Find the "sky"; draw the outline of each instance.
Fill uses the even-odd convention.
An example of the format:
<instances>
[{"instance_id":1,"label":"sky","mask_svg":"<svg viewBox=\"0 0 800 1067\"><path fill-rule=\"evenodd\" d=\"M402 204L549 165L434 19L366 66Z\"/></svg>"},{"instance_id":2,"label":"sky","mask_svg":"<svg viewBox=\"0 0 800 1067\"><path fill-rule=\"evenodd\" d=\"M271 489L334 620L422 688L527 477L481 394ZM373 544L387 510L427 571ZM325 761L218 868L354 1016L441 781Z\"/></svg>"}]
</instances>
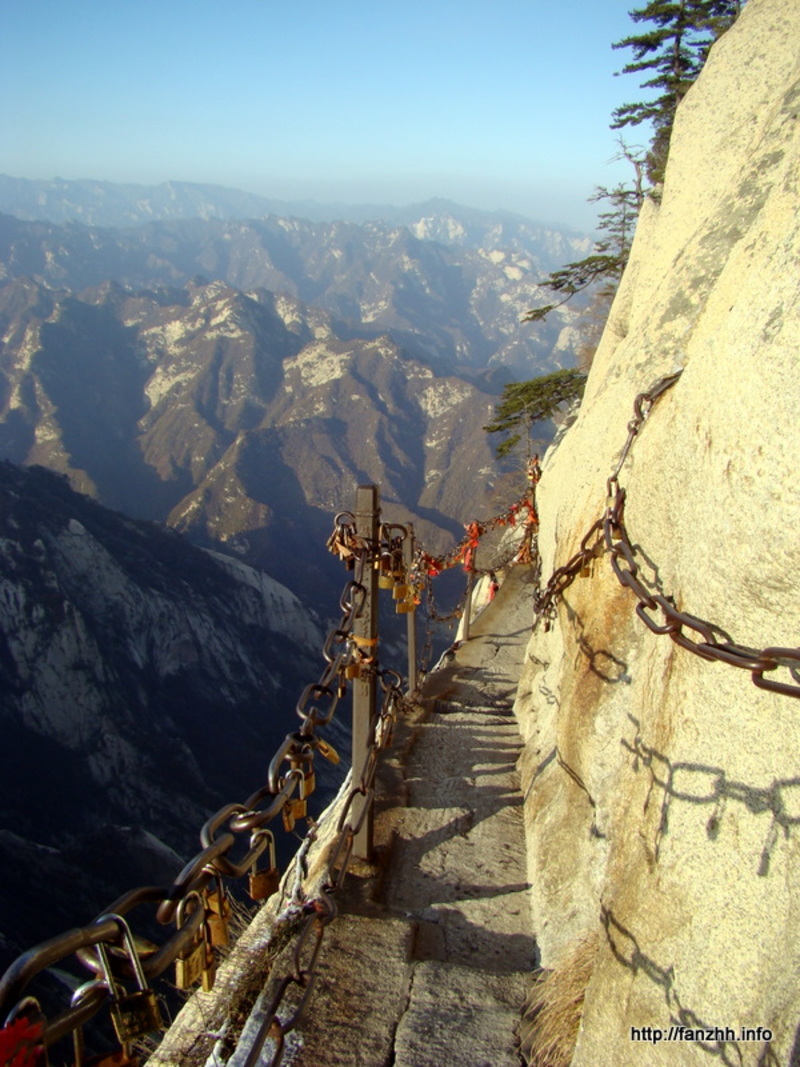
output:
<instances>
[{"instance_id":1,"label":"sky","mask_svg":"<svg viewBox=\"0 0 800 1067\"><path fill-rule=\"evenodd\" d=\"M0 0L0 173L27 178L85 178L154 184L169 180L217 183L280 199L403 205L439 195L476 208L513 210L533 218L591 230L598 210L586 200L596 188L631 179L629 164L616 160L618 133L608 128L613 108L641 98L637 76L615 76L631 55L610 45L635 31L629 0L167 0ZM640 129L626 135L631 144L647 140Z\"/></svg>"}]
</instances>

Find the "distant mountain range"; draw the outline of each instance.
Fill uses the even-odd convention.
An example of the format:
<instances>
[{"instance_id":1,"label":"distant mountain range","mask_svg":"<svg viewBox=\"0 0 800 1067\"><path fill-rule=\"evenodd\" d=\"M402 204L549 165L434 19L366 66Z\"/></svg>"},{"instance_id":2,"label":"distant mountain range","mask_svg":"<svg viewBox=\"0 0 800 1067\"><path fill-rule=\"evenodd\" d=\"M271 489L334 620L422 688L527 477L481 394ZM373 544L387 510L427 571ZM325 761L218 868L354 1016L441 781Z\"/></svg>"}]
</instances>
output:
<instances>
[{"instance_id":1,"label":"distant mountain range","mask_svg":"<svg viewBox=\"0 0 800 1067\"><path fill-rule=\"evenodd\" d=\"M134 516L164 520L206 544L222 545L279 577L298 593L311 595L331 564L318 556L298 557L298 545L325 539L330 512L349 505L356 484L372 480L435 548L459 533L460 525L488 507L498 471L484 430L503 382L571 364L576 312L569 306L535 327L518 324L526 309L542 299L536 281L548 266L586 250L587 240L522 221L435 203L403 226L378 222L319 222L271 216L259 220L181 219L122 229L0 217L0 382L0 455L22 464L39 463L67 474L73 485ZM213 201L214 187L172 186L174 212L199 210L197 197L220 213L240 205L233 192ZM99 183L59 183L65 187L62 210L80 194L88 202L132 201L130 189ZM14 183L32 198L40 183ZM55 189L40 209L54 211Z\"/></svg>"},{"instance_id":2,"label":"distant mountain range","mask_svg":"<svg viewBox=\"0 0 800 1067\"><path fill-rule=\"evenodd\" d=\"M387 211L386 217L365 221L309 221L288 211L305 205L282 205L232 190L178 183L149 188L94 182L28 182L0 177L0 210L9 213L0 226L0 278L27 275L48 285L78 290L111 279L133 287L183 284L198 275L242 289L263 287L329 310L351 332L389 329L400 344L411 340L439 356L467 366L507 366L517 375L531 375L557 360L570 362L575 312L571 307L558 310L544 324L519 326L527 309L547 301L537 284L555 267L587 253L591 239L508 214L483 212L440 201ZM268 212L270 205L286 208L280 215Z\"/></svg>"},{"instance_id":3,"label":"distant mountain range","mask_svg":"<svg viewBox=\"0 0 800 1067\"><path fill-rule=\"evenodd\" d=\"M375 481L398 518L415 518L423 537L452 539L474 509L484 507L496 475L489 442L481 428L493 408L493 395L465 378L434 372L427 360L413 357L384 334L372 339L338 337L329 315L290 298L258 289L246 294L218 282L135 292L110 282L77 295L18 278L0 288L0 331L5 339L0 366L0 455L19 464L36 463L67 474L73 486L130 515L168 522L202 544L220 546L261 567L299 593L315 598L339 581L337 564L324 549L333 513L352 505L356 485Z\"/></svg>"},{"instance_id":4,"label":"distant mountain range","mask_svg":"<svg viewBox=\"0 0 800 1067\"><path fill-rule=\"evenodd\" d=\"M90 226L111 227L137 226L147 222L192 218L205 219L256 219L271 215L320 222L348 221L359 223L380 220L387 224L411 226L421 218L450 215L479 230L507 222L559 233L564 228L533 221L515 213L502 211L489 212L464 206L440 197L407 206L373 204L325 203L310 200L286 201L213 184L170 181L156 185L126 184L95 180L27 179L0 174L0 211L27 220L44 220L60 223L78 221Z\"/></svg>"},{"instance_id":5,"label":"distant mountain range","mask_svg":"<svg viewBox=\"0 0 800 1067\"><path fill-rule=\"evenodd\" d=\"M544 299L536 283L550 268L587 252L589 239L519 219L433 202L371 219L299 218L299 211L230 190L174 183L150 189L93 182L0 181L0 329L0 461L0 520L0 855L9 874L0 892L0 957L86 919L132 880L161 882L176 874L176 854L191 851L200 822L224 800L241 800L261 782L277 739L293 728L300 686L319 677L320 627L304 605L335 618L344 569L324 547L336 512L352 507L357 484L379 483L386 519L412 522L426 549L436 552L461 539L464 523L505 509L510 500L493 498L502 473L484 429L504 382L572 364L577 312L569 306L536 327L518 324L525 310Z\"/></svg>"}]
</instances>

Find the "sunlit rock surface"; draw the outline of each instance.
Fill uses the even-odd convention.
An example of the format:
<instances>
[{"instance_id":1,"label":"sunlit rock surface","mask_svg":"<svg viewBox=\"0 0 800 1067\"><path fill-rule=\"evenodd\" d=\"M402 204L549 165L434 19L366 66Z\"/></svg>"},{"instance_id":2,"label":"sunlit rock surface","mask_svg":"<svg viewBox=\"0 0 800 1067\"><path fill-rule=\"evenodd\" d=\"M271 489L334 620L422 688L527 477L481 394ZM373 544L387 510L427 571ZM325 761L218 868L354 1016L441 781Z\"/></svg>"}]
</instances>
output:
<instances>
[{"instance_id":1,"label":"sunlit rock surface","mask_svg":"<svg viewBox=\"0 0 800 1067\"><path fill-rule=\"evenodd\" d=\"M701 1063L712 1053L731 1063L767 1062L764 1040L741 1041L740 1027L771 1027L775 1062L790 1062L800 1013L798 926L800 787L800 701L754 687L748 671L706 661L649 630L635 614L636 596L618 583L606 556L565 591L552 632L537 632L529 647L516 708L526 739L527 820L537 939L548 968L584 936L598 945L573 1063ZM647 205L626 274L592 369L579 419L545 463L539 496L544 579L571 556L605 505L606 480L620 457L636 395L678 368L683 376L653 407L619 476L626 491L625 522L645 582L685 612L717 624L716 638L758 648L800 644L798 471L800 193L800 7L792 0L750 0L734 28L715 46L705 70L679 110L661 205ZM672 1025L732 1028L701 1043L632 1042L632 1029ZM793 685L787 669L774 674Z\"/></svg>"}]
</instances>

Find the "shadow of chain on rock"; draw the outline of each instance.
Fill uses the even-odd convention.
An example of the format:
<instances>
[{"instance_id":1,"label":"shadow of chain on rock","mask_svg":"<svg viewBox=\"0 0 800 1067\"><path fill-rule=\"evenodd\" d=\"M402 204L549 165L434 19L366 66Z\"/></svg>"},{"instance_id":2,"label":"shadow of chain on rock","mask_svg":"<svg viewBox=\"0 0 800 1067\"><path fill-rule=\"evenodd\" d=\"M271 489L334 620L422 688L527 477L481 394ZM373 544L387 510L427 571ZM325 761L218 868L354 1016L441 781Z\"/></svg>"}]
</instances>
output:
<instances>
[{"instance_id":1,"label":"shadow of chain on rock","mask_svg":"<svg viewBox=\"0 0 800 1067\"><path fill-rule=\"evenodd\" d=\"M635 935L615 917L612 910L601 905L600 921L604 928L608 944L616 960L635 976L641 974L661 989L673 1024L707 1033L713 1030L715 1039L719 1032L729 1029L736 1033L736 1024L724 1021L707 1022L682 1003L676 987L674 964L664 967L642 951ZM718 1039L713 1042L695 1039L692 1044L730 1067L740 1067L745 1061L741 1045L739 1041ZM760 1067L778 1067L779 1062L768 1041L763 1043L757 1062Z\"/></svg>"},{"instance_id":2,"label":"shadow of chain on rock","mask_svg":"<svg viewBox=\"0 0 800 1067\"><path fill-rule=\"evenodd\" d=\"M641 764L651 774L651 789L646 802L647 808L654 786L663 790L660 822L656 835L655 856L658 860L662 837L669 831L669 816L671 806L675 800L698 806L711 805L713 809L707 821L706 832L710 841L717 841L721 832L721 822L728 801L740 803L753 815L770 813L772 817L761 854L757 875L764 877L768 875L773 850L782 829L785 839L789 838L792 828L800 825L800 814L790 814L792 792L796 789L794 809L800 813L800 776L773 780L768 787L758 787L729 779L724 768L687 761L674 761L643 742L640 721L628 714L636 732L632 742L622 737L621 743L633 756L633 771L638 772Z\"/></svg>"}]
</instances>

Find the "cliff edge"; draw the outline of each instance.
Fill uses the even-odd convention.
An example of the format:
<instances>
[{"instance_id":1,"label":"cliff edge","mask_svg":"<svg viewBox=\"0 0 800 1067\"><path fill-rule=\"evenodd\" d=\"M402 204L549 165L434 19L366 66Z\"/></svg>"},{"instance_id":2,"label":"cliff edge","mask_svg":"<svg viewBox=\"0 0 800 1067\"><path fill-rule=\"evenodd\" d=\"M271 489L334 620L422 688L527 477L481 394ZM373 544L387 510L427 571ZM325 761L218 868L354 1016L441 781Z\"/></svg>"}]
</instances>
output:
<instances>
[{"instance_id":1,"label":"cliff edge","mask_svg":"<svg viewBox=\"0 0 800 1067\"><path fill-rule=\"evenodd\" d=\"M707 660L708 649L745 645L755 662L764 647L794 648L799 644L800 469L800 269L800 6L796 0L750 0L736 25L715 45L705 69L679 109L661 202L646 204L629 263L594 363L578 420L546 458L539 490L543 580L574 556L594 522L606 514L606 532L630 545L630 559L597 529L585 544L598 547L588 577L576 577L553 601L553 619L540 621L527 651L515 709L526 741L523 783L536 935L549 981L571 986L584 1007L573 1054L568 1034L561 1052L576 1066L603 1063L700 1063L712 1056L733 1063L800 1063L800 713L797 660L775 665L762 676L787 688L779 693L753 685L750 659L739 650ZM630 432L634 398L661 381L663 394L640 405L638 425Z\"/></svg>"}]
</instances>

